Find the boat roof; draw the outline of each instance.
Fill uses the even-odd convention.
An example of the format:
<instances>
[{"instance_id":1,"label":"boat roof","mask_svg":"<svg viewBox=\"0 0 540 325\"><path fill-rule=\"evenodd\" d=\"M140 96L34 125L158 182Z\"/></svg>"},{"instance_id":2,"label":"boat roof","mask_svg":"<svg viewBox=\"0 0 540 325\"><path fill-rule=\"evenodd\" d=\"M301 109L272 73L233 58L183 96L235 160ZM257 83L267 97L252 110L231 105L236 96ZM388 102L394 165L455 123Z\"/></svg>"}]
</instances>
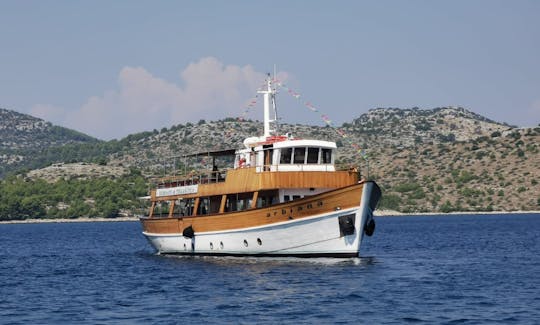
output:
<instances>
[{"instance_id":1,"label":"boat roof","mask_svg":"<svg viewBox=\"0 0 540 325\"><path fill-rule=\"evenodd\" d=\"M280 142L276 142L274 145L274 148L301 147L306 146L308 146L336 149L337 147L335 143L335 142L326 141L322 140L304 139L293 139L284 141Z\"/></svg>"},{"instance_id":2,"label":"boat roof","mask_svg":"<svg viewBox=\"0 0 540 325\"><path fill-rule=\"evenodd\" d=\"M209 157L207 156L213 157L232 156L235 154L236 150L234 149L228 149L224 150L212 151L199 152L197 153L184 155L176 156L174 157L193 157L204 156Z\"/></svg>"}]
</instances>

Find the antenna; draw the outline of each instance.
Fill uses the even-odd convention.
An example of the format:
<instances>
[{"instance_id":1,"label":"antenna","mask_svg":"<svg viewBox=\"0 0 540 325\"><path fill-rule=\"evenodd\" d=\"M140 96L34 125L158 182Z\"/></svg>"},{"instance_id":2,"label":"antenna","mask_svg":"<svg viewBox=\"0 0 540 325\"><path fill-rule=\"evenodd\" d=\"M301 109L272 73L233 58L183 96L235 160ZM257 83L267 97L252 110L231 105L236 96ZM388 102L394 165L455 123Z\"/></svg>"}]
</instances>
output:
<instances>
[{"instance_id":1,"label":"antenna","mask_svg":"<svg viewBox=\"0 0 540 325\"><path fill-rule=\"evenodd\" d=\"M278 116L276 100L277 89L274 85L273 87L272 96L272 102L274 113L274 129L275 135L279 135L279 127ZM274 76L273 80L276 81L277 79L277 66L278 65L274 64Z\"/></svg>"}]
</instances>

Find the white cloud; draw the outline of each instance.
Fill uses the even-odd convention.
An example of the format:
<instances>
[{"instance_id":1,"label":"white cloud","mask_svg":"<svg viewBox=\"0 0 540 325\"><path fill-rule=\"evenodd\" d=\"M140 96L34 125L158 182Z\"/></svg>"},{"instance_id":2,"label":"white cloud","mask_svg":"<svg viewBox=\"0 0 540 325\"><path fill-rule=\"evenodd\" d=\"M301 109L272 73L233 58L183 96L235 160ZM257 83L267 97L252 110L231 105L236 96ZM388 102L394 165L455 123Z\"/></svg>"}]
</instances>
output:
<instances>
[{"instance_id":1,"label":"white cloud","mask_svg":"<svg viewBox=\"0 0 540 325\"><path fill-rule=\"evenodd\" d=\"M74 110L69 110L49 105L36 105L31 109L31 113L47 120L105 139L120 138L132 133L156 129L190 121L195 122L201 119L214 120L226 117L240 116L248 100L254 96L256 90L264 80L264 74L256 71L249 65L243 66L225 65L213 57L207 57L188 65L180 74L182 86L154 76L142 67L124 67L120 72L118 78L118 89L109 91L102 95L89 98L82 106ZM279 77L286 78L287 73L281 73Z\"/></svg>"}]
</instances>

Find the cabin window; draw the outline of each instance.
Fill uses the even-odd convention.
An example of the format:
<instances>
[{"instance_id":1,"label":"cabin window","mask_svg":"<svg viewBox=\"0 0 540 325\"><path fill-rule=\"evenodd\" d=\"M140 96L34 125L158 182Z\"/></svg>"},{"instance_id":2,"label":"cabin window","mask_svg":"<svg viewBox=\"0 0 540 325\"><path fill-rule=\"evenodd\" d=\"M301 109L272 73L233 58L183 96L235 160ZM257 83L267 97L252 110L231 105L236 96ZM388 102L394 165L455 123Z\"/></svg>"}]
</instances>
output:
<instances>
[{"instance_id":1,"label":"cabin window","mask_svg":"<svg viewBox=\"0 0 540 325\"><path fill-rule=\"evenodd\" d=\"M182 210L185 206L185 202L182 200L176 200L175 203L173 212L173 216L182 216L183 214L183 210Z\"/></svg>"},{"instance_id":2,"label":"cabin window","mask_svg":"<svg viewBox=\"0 0 540 325\"><path fill-rule=\"evenodd\" d=\"M285 149L281 149L280 165L281 164L289 164L291 163L292 153L292 148L283 148Z\"/></svg>"},{"instance_id":3,"label":"cabin window","mask_svg":"<svg viewBox=\"0 0 540 325\"><path fill-rule=\"evenodd\" d=\"M225 208L226 213L227 212L236 211L237 209L236 203L236 199L235 199L231 197L227 196Z\"/></svg>"},{"instance_id":4,"label":"cabin window","mask_svg":"<svg viewBox=\"0 0 540 325\"><path fill-rule=\"evenodd\" d=\"M168 215L168 202L163 202L163 201L161 202L157 202L154 207L153 214L155 216L163 217L165 214L165 216Z\"/></svg>"},{"instance_id":5,"label":"cabin window","mask_svg":"<svg viewBox=\"0 0 540 325\"><path fill-rule=\"evenodd\" d=\"M286 202L290 201L290 196L288 195L284 195L284 202Z\"/></svg>"},{"instance_id":6,"label":"cabin window","mask_svg":"<svg viewBox=\"0 0 540 325\"><path fill-rule=\"evenodd\" d=\"M301 147L297 147L294 151L294 163L297 164L304 164L305 162L305 158L306 148Z\"/></svg>"},{"instance_id":7,"label":"cabin window","mask_svg":"<svg viewBox=\"0 0 540 325\"><path fill-rule=\"evenodd\" d=\"M322 163L325 164L331 164L332 158L332 150L330 149L322 149Z\"/></svg>"},{"instance_id":8,"label":"cabin window","mask_svg":"<svg viewBox=\"0 0 540 325\"><path fill-rule=\"evenodd\" d=\"M234 211L240 211L245 210L251 208L253 193L251 192L249 193L243 193L231 194L227 195L225 210L225 211L229 212Z\"/></svg>"},{"instance_id":9,"label":"cabin window","mask_svg":"<svg viewBox=\"0 0 540 325\"><path fill-rule=\"evenodd\" d=\"M209 197L209 203L207 208L208 208L207 212L208 214L212 214L219 213L219 211L221 204L221 196L213 196Z\"/></svg>"},{"instance_id":10,"label":"cabin window","mask_svg":"<svg viewBox=\"0 0 540 325\"><path fill-rule=\"evenodd\" d=\"M209 210L209 206L210 202L209 203L209 198L201 198L199 204L198 214L200 215L204 215L208 214Z\"/></svg>"},{"instance_id":11,"label":"cabin window","mask_svg":"<svg viewBox=\"0 0 540 325\"><path fill-rule=\"evenodd\" d=\"M318 163L319 153L319 148L315 148L312 147L308 148L307 163L308 164L316 164Z\"/></svg>"},{"instance_id":12,"label":"cabin window","mask_svg":"<svg viewBox=\"0 0 540 325\"><path fill-rule=\"evenodd\" d=\"M181 200L179 204L179 214L182 216L190 216L193 214L194 200L195 199L184 199L186 200Z\"/></svg>"},{"instance_id":13,"label":"cabin window","mask_svg":"<svg viewBox=\"0 0 540 325\"><path fill-rule=\"evenodd\" d=\"M272 190L270 191L261 191L259 194L257 201L257 205L256 205L258 208L263 207L269 206L274 204L279 203L278 195L279 195L278 191L276 190Z\"/></svg>"}]
</instances>

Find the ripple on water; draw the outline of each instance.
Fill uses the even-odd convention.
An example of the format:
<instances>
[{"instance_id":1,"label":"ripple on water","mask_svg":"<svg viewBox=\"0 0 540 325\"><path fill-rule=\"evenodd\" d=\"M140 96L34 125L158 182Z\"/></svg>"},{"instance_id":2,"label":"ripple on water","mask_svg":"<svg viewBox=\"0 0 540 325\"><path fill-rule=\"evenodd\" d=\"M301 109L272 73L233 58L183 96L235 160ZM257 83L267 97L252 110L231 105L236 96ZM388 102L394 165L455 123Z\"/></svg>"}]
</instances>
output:
<instances>
[{"instance_id":1,"label":"ripple on water","mask_svg":"<svg viewBox=\"0 0 540 325\"><path fill-rule=\"evenodd\" d=\"M305 323L372 323L379 324L432 323L449 324L506 323L535 324L540 317L540 278L538 271L540 264L540 215L497 215L491 216L411 217L379 218L376 235L363 242L362 257L350 259L321 258L317 259L280 258L159 256L155 254L141 234L139 223L104 223L0 225L0 319L6 323L71 323L84 324L107 323L172 323L185 322L208 323Z\"/></svg>"}]
</instances>

